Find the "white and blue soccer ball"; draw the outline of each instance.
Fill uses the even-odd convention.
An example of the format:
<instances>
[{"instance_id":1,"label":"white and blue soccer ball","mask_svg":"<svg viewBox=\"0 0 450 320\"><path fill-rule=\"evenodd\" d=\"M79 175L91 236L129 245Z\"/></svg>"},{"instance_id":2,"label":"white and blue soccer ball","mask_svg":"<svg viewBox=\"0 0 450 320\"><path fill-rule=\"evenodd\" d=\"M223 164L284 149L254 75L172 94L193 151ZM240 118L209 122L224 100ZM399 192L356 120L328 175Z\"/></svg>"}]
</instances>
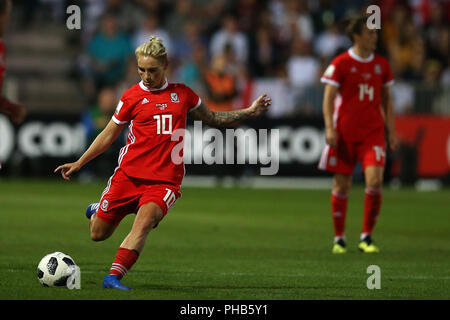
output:
<instances>
[{"instance_id":1,"label":"white and blue soccer ball","mask_svg":"<svg viewBox=\"0 0 450 320\"><path fill-rule=\"evenodd\" d=\"M79 287L80 274L79 269L73 258L66 254L61 252L54 252L44 256L39 263L37 269L37 273L38 279L43 286L48 287L66 287L70 289L76 288L77 282Z\"/></svg>"}]
</instances>

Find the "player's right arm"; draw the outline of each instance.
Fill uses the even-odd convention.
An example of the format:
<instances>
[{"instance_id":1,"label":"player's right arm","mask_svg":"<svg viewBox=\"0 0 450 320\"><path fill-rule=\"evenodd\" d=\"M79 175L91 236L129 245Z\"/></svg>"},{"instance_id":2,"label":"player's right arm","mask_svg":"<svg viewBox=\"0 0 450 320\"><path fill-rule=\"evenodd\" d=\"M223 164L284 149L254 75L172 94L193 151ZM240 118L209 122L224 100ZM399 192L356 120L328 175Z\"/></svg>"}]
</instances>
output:
<instances>
[{"instance_id":1,"label":"player's right arm","mask_svg":"<svg viewBox=\"0 0 450 320\"><path fill-rule=\"evenodd\" d=\"M325 133L326 143L333 148L337 148L337 142L338 138L336 130L333 124L333 113L334 101L337 94L339 88L332 84L327 83L325 86L323 102L323 113L325 128L326 132Z\"/></svg>"},{"instance_id":2,"label":"player's right arm","mask_svg":"<svg viewBox=\"0 0 450 320\"><path fill-rule=\"evenodd\" d=\"M70 180L71 174L79 170L87 163L96 157L101 154L111 145L121 132L127 124L116 124L112 119L110 121L100 134L99 134L86 151L76 162L64 164L58 167L53 171L56 172L61 170L62 177L66 180Z\"/></svg>"},{"instance_id":3,"label":"player's right arm","mask_svg":"<svg viewBox=\"0 0 450 320\"><path fill-rule=\"evenodd\" d=\"M12 102L2 96L0 96L0 112L4 113L10 117L11 121L15 124L19 124L23 122L26 116L27 112L24 106Z\"/></svg>"}]
</instances>

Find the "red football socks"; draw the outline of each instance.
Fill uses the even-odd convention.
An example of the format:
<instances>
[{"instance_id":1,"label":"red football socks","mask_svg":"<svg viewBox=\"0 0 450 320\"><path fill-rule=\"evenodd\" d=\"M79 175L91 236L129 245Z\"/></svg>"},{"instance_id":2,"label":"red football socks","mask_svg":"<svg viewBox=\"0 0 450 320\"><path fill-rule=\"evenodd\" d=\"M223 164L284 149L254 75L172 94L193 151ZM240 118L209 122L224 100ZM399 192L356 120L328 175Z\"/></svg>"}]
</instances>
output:
<instances>
[{"instance_id":1,"label":"red football socks","mask_svg":"<svg viewBox=\"0 0 450 320\"><path fill-rule=\"evenodd\" d=\"M119 247L116 256L109 273L111 275L117 275L118 279L122 279L122 277L126 275L127 271L132 267L137 260L139 255L137 251L128 249L127 248Z\"/></svg>"},{"instance_id":2,"label":"red football socks","mask_svg":"<svg viewBox=\"0 0 450 320\"><path fill-rule=\"evenodd\" d=\"M364 215L362 233L365 234L371 235L377 220L380 211L382 199L382 188L374 189L370 188L366 188L365 192L364 209Z\"/></svg>"},{"instance_id":3,"label":"red football socks","mask_svg":"<svg viewBox=\"0 0 450 320\"><path fill-rule=\"evenodd\" d=\"M347 210L348 194L344 193L340 193L334 190L333 189L331 199L331 207L333 222L335 236L336 238L344 236L345 228L345 223Z\"/></svg>"}]
</instances>

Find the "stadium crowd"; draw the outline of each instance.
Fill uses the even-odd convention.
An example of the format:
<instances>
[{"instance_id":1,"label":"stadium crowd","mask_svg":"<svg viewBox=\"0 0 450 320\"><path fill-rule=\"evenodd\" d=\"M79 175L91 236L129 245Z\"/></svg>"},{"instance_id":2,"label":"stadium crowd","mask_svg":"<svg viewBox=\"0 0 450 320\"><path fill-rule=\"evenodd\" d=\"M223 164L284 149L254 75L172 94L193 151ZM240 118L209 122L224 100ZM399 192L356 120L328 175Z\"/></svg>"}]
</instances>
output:
<instances>
[{"instance_id":1,"label":"stadium crowd","mask_svg":"<svg viewBox=\"0 0 450 320\"><path fill-rule=\"evenodd\" d=\"M350 46L350 41L344 33L345 20L353 15L364 12L368 5L377 4L381 9L381 31L379 39L378 51L390 59L396 83L392 91L396 113L423 112L450 113L448 91L440 88L450 86L449 50L450 46L450 2L438 0L341 0L125 0L84 0L78 1L83 13L79 43L82 49L78 62L78 79L90 104L94 104L104 88L116 90L118 96L138 80L134 55L134 49L152 35L162 38L169 54L170 63L169 74L170 81L185 83L199 93L213 110L229 110L244 91L249 79L270 78L282 79L289 89L294 100L301 100L305 92L318 96L314 111L321 112L321 88L318 80L333 57ZM49 6L55 19L65 19L65 7L71 1L33 0L23 2L25 12L24 21L29 24L37 6ZM308 113L308 108L303 104L298 104L299 113Z\"/></svg>"}]
</instances>

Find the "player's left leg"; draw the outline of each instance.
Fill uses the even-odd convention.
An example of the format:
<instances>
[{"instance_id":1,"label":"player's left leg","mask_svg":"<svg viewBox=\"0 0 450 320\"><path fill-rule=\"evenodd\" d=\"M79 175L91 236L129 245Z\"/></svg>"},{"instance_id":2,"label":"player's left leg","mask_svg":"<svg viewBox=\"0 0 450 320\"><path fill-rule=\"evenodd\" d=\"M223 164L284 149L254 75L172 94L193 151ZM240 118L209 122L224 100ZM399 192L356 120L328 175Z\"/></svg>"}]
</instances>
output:
<instances>
[{"instance_id":1,"label":"player's left leg","mask_svg":"<svg viewBox=\"0 0 450 320\"><path fill-rule=\"evenodd\" d=\"M378 253L379 249L373 244L372 235L373 230L380 212L382 200L382 189L384 168L381 166L369 166L364 169L366 187L365 191L364 206L364 215L363 224L359 248L362 251L368 253Z\"/></svg>"},{"instance_id":2,"label":"player's left leg","mask_svg":"<svg viewBox=\"0 0 450 320\"><path fill-rule=\"evenodd\" d=\"M378 253L379 249L373 244L372 233L379 215L381 206L382 198L383 172L384 172L386 151L385 147L384 128L379 128L366 137L364 141L357 149L358 159L363 166L365 178L365 182L364 213L363 224L361 236L361 241L358 246L361 251L367 253Z\"/></svg>"},{"instance_id":3,"label":"player's left leg","mask_svg":"<svg viewBox=\"0 0 450 320\"><path fill-rule=\"evenodd\" d=\"M145 245L146 239L150 230L157 226L164 216L163 210L155 203L152 202L142 205L139 209L130 232L124 240L118 250L110 271L109 275L105 276L103 284L103 288L113 288L123 290L128 290L132 288L122 285L120 281L130 268L134 265L138 258L140 253Z\"/></svg>"},{"instance_id":4,"label":"player's left leg","mask_svg":"<svg viewBox=\"0 0 450 320\"><path fill-rule=\"evenodd\" d=\"M143 205L139 208L138 212L130 232L124 240L120 246L132 250L136 250L137 252L141 252L145 244L146 239L148 234L153 228L157 226L159 222L163 219L164 215L163 210L155 203L151 202Z\"/></svg>"}]
</instances>

